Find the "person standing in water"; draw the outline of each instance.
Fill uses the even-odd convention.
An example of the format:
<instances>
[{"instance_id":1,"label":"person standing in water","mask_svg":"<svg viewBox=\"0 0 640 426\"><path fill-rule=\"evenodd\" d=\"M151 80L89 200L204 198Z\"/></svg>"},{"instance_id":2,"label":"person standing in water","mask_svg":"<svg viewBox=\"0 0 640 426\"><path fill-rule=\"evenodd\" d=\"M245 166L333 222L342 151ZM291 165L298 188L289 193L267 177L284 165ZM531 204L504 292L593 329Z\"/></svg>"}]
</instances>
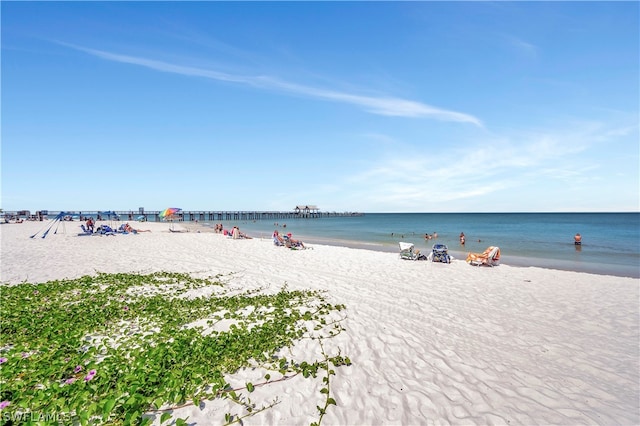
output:
<instances>
[{"instance_id":1,"label":"person standing in water","mask_svg":"<svg viewBox=\"0 0 640 426\"><path fill-rule=\"evenodd\" d=\"M574 244L577 245L581 245L581 241L582 237L581 237L580 233L577 233L574 237Z\"/></svg>"}]
</instances>

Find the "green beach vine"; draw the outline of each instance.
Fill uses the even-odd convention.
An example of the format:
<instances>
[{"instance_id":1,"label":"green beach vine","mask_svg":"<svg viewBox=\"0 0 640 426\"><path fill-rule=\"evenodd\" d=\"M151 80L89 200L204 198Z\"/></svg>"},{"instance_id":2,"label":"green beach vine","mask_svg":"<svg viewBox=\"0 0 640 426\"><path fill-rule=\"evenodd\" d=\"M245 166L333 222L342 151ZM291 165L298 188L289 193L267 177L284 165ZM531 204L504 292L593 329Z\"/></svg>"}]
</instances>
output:
<instances>
[{"instance_id":1,"label":"green beach vine","mask_svg":"<svg viewBox=\"0 0 640 426\"><path fill-rule=\"evenodd\" d=\"M342 332L345 306L329 304L322 292L289 290L286 285L275 293L260 289L241 291L228 288L219 277L196 278L188 274L161 272L150 274L106 274L34 284L5 285L0 288L0 416L4 423L138 424L150 424L158 415L162 424L173 418L176 424L186 424L187 419L174 418L173 410L190 405L199 407L201 402L221 398L232 401L237 408L215 421L221 424L242 423L243 419L269 409L281 402L277 397L269 402L257 404L248 397L258 388L301 375L312 380L322 373L324 406L317 406L319 426L329 406L337 403L330 395L329 377L336 373L330 366L350 365L351 361L340 353L330 357L322 342ZM303 339L314 339L320 346L321 359L289 359L283 355ZM231 387L229 377L248 368L264 370L263 381Z\"/></svg>"}]
</instances>

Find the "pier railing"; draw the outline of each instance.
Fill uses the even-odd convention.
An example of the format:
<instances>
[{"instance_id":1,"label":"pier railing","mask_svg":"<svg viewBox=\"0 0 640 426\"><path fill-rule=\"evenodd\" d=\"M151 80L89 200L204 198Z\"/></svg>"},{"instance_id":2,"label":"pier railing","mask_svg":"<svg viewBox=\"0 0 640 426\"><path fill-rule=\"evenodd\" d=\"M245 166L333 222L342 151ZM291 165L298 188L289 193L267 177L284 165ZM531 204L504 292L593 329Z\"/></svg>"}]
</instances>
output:
<instances>
[{"instance_id":1,"label":"pier railing","mask_svg":"<svg viewBox=\"0 0 640 426\"><path fill-rule=\"evenodd\" d=\"M272 220L315 219L333 217L361 216L365 213L353 212L333 212L311 211L182 211L171 219L175 221L194 222L210 222L234 220L239 221ZM128 211L112 211L108 213L103 211L64 211L71 221L89 217L105 220L113 220L132 221L141 220L153 222L159 222L163 220L160 216L161 211L146 211L142 212ZM44 220L57 216L61 211L39 211L34 214L25 212L4 212L4 216L8 217L31 220ZM18 213L27 213L22 215Z\"/></svg>"}]
</instances>

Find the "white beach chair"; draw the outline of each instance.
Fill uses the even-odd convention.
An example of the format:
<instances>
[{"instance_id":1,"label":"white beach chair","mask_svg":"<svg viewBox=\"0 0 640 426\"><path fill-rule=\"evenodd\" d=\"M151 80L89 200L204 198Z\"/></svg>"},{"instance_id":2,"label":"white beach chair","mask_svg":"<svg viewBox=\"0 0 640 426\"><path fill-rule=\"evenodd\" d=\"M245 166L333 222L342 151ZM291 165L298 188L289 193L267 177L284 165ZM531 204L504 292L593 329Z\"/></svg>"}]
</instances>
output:
<instances>
[{"instance_id":1,"label":"white beach chair","mask_svg":"<svg viewBox=\"0 0 640 426\"><path fill-rule=\"evenodd\" d=\"M420 254L419 250L414 250L414 244L405 242L399 242L400 252L400 258L407 260L426 260L426 256Z\"/></svg>"}]
</instances>

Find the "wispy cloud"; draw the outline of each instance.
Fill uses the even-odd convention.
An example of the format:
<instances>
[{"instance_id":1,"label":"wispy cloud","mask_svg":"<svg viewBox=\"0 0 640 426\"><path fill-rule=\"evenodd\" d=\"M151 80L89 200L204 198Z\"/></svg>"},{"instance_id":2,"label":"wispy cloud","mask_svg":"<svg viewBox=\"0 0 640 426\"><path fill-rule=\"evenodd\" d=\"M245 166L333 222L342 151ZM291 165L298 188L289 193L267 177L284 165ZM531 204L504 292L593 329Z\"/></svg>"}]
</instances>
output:
<instances>
[{"instance_id":1,"label":"wispy cloud","mask_svg":"<svg viewBox=\"0 0 640 426\"><path fill-rule=\"evenodd\" d=\"M512 35L506 34L502 34L507 43L518 52L530 58L536 58L538 54L539 48L535 45L526 41L525 41L518 37Z\"/></svg>"},{"instance_id":2,"label":"wispy cloud","mask_svg":"<svg viewBox=\"0 0 640 426\"><path fill-rule=\"evenodd\" d=\"M481 120L472 115L440 108L419 102L410 100L392 97L384 97L366 96L307 86L280 80L274 77L266 76L250 76L236 75L213 70L170 63L162 61L135 56L126 55L59 42L60 44L106 60L140 66L159 71L189 76L193 76L234 83L249 85L256 87L287 92L330 101L340 102L357 106L370 113L379 115L418 118L429 118L446 121L469 123L482 127Z\"/></svg>"},{"instance_id":3,"label":"wispy cloud","mask_svg":"<svg viewBox=\"0 0 640 426\"><path fill-rule=\"evenodd\" d=\"M510 39L511 44L519 50L532 57L536 56L538 52L537 46L514 37Z\"/></svg>"},{"instance_id":4,"label":"wispy cloud","mask_svg":"<svg viewBox=\"0 0 640 426\"><path fill-rule=\"evenodd\" d=\"M589 155L589 150L602 145L603 141L613 142L626 128L608 128L599 123L581 123L574 128L543 132L531 132L508 136L493 136L490 141L485 138L462 149L439 150L426 153L417 150L408 158L404 149L401 155L391 156L388 152L376 163L344 180L346 186L356 189L362 197L377 203L381 200L397 209L411 211L429 206L448 205L454 200L472 205L473 201L497 192L517 196L523 187L530 188L532 182L550 194L558 194L570 187L588 185L595 177L600 167Z\"/></svg>"}]
</instances>

